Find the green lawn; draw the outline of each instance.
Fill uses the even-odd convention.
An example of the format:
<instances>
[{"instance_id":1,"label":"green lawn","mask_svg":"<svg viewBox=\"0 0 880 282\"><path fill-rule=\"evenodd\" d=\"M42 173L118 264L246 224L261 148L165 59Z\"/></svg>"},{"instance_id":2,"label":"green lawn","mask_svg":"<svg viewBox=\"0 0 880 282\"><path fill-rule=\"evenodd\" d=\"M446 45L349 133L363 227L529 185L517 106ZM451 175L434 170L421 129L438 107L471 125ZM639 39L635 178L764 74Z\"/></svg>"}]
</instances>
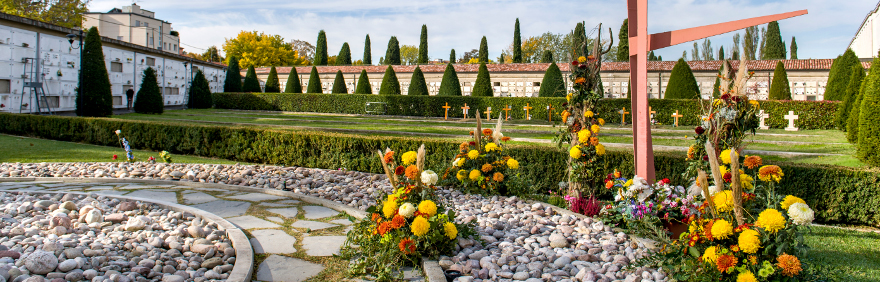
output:
<instances>
[{"instance_id":1,"label":"green lawn","mask_svg":"<svg viewBox=\"0 0 880 282\"><path fill-rule=\"evenodd\" d=\"M823 227L813 227L811 233L805 236L806 244L811 247L807 260L810 265L820 269L822 273L829 275L837 281L855 281L876 282L880 281L880 234L873 232L863 232L837 228Z\"/></svg>"},{"instance_id":2,"label":"green lawn","mask_svg":"<svg viewBox=\"0 0 880 282\"><path fill-rule=\"evenodd\" d=\"M118 161L125 161L125 151L120 147L111 147L41 139L6 135L0 135L0 162L15 162L28 163L51 162L113 162L112 155L118 155ZM180 155L173 155L172 160L176 163L235 164L235 161ZM155 157L160 163L158 152L139 150L134 150L134 156L139 161L146 161L151 156Z\"/></svg>"}]
</instances>

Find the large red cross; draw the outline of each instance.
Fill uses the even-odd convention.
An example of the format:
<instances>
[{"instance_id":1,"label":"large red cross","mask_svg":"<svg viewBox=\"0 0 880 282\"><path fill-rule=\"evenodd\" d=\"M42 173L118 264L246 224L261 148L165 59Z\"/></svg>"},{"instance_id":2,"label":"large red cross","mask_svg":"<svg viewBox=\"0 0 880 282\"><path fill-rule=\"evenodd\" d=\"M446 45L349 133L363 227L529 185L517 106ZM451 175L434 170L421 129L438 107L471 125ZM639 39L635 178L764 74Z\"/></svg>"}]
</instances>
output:
<instances>
[{"instance_id":1,"label":"large red cross","mask_svg":"<svg viewBox=\"0 0 880 282\"><path fill-rule=\"evenodd\" d=\"M634 95L631 99L632 109L636 174L650 181L655 179L655 172L650 125L647 86L647 55L650 51L704 38L774 21L807 14L807 10L803 10L703 26L653 34L647 34L647 18L648 0L627 0L628 12L630 68L631 88Z\"/></svg>"}]
</instances>

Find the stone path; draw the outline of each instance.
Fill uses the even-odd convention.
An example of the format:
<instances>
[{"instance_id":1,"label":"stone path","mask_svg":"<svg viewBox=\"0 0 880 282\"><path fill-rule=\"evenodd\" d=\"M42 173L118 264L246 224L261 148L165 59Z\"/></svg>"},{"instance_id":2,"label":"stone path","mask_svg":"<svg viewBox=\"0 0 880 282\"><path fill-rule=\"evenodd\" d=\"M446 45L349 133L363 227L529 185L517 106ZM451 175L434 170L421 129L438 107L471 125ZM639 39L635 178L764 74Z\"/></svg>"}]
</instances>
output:
<instances>
[{"instance_id":1,"label":"stone path","mask_svg":"<svg viewBox=\"0 0 880 282\"><path fill-rule=\"evenodd\" d=\"M253 279L260 281L309 281L321 280L316 277L327 267L320 263L335 254L339 254L351 222L339 212L322 206L317 206L283 197L259 193L240 193L220 189L170 185L155 185L126 182L122 180L118 183L101 183L19 182L0 182L0 190L25 191L55 191L86 192L104 195L121 195L146 198L186 205L204 210L225 218L246 232L257 256Z\"/></svg>"}]
</instances>

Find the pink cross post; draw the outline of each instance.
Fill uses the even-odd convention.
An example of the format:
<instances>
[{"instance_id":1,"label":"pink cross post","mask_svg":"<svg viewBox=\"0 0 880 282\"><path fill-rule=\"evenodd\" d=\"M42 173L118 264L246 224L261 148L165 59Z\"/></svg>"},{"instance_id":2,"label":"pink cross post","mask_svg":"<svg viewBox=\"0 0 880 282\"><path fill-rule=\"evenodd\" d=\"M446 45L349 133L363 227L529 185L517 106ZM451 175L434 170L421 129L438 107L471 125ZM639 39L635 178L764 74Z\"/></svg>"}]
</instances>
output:
<instances>
[{"instance_id":1,"label":"pink cross post","mask_svg":"<svg viewBox=\"0 0 880 282\"><path fill-rule=\"evenodd\" d=\"M628 12L630 68L631 88L634 95L631 103L634 132L634 151L636 170L636 174L650 181L655 180L655 172L649 115L647 85L647 55L649 51L671 46L770 22L807 14L807 10L803 10L773 15L734 21L679 30L653 34L647 34L648 0L627 0Z\"/></svg>"}]
</instances>

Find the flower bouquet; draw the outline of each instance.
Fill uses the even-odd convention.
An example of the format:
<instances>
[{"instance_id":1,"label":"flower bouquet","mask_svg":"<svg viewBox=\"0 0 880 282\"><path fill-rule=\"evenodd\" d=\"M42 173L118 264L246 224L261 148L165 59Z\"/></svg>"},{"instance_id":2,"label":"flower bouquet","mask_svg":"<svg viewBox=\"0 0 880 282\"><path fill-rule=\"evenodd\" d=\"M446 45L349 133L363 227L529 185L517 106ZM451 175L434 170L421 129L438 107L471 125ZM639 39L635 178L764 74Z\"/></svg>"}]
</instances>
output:
<instances>
[{"instance_id":1,"label":"flower bouquet","mask_svg":"<svg viewBox=\"0 0 880 282\"><path fill-rule=\"evenodd\" d=\"M131 148L129 144L129 142L126 138L122 136L122 131L120 130L115 130L114 132L117 136L119 142L121 146L124 150L126 154L125 155L128 162L132 163L136 161ZM114 155L114 160L117 160L116 155Z\"/></svg>"},{"instance_id":2,"label":"flower bouquet","mask_svg":"<svg viewBox=\"0 0 880 282\"><path fill-rule=\"evenodd\" d=\"M684 187L670 185L670 179L664 179L652 184L643 178L636 176L631 179L623 178L618 170L606 178L606 188L615 189L614 203L609 205L602 211L601 216L610 222L615 222L632 230L638 230L648 226L650 230L660 231L661 226L674 237L686 230L686 224L692 215L697 215L701 213L702 198L697 191L687 191ZM662 235L656 234L647 234L653 237Z\"/></svg>"},{"instance_id":3,"label":"flower bouquet","mask_svg":"<svg viewBox=\"0 0 880 282\"><path fill-rule=\"evenodd\" d=\"M394 189L394 193L377 197L377 204L367 209L369 217L355 223L347 238L342 255L353 258L349 270L350 275L372 275L376 281L389 281L402 278L401 267L405 265L418 266L418 262L423 256L434 257L441 255L450 255L454 251L458 236L470 237L475 234L472 226L454 223L455 212L446 208L434 193L435 187L438 177L433 171L424 169L426 152L423 144L417 151L410 151L402 154L399 165L395 160L395 152L388 149L384 152L378 151L381 164L389 181Z\"/></svg>"},{"instance_id":4,"label":"flower bouquet","mask_svg":"<svg viewBox=\"0 0 880 282\"><path fill-rule=\"evenodd\" d=\"M482 128L478 113L476 130L471 132L474 141L460 143L459 151L451 165L444 173L444 180L453 176L459 181L453 184L468 193L492 194L511 195L511 187L517 185L519 162L508 155L503 142L509 141L510 137L504 137L501 131L502 119L500 115L495 128L496 129Z\"/></svg>"}]
</instances>

